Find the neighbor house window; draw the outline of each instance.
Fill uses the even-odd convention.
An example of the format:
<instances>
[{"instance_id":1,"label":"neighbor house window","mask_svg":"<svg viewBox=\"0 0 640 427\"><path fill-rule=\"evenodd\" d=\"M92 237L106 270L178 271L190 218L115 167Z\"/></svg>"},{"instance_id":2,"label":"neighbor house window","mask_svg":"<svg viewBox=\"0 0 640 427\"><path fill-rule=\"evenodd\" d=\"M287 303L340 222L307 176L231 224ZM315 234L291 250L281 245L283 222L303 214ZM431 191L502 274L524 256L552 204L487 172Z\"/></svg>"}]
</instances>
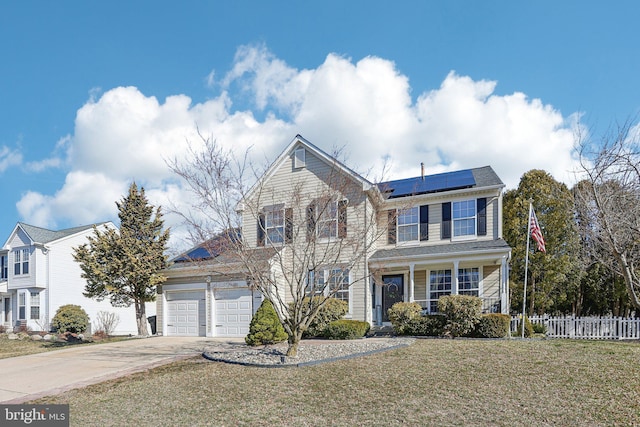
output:
<instances>
[{"instance_id":1,"label":"neighbor house window","mask_svg":"<svg viewBox=\"0 0 640 427\"><path fill-rule=\"evenodd\" d=\"M350 296L349 269L333 268L329 269L319 270L309 272L309 286L310 284L309 294L313 296L321 295L328 296L344 301L349 305Z\"/></svg>"},{"instance_id":2,"label":"neighbor house window","mask_svg":"<svg viewBox=\"0 0 640 427\"><path fill-rule=\"evenodd\" d=\"M477 268L462 268L458 270L458 293L461 295L479 296L479 282L480 284L479 269Z\"/></svg>"},{"instance_id":3,"label":"neighbor house window","mask_svg":"<svg viewBox=\"0 0 640 427\"><path fill-rule=\"evenodd\" d=\"M31 292L30 295L30 319L35 320L41 319L40 318L40 293L38 292Z\"/></svg>"},{"instance_id":4,"label":"neighbor house window","mask_svg":"<svg viewBox=\"0 0 640 427\"><path fill-rule=\"evenodd\" d=\"M2 255L1 257L0 255L0 279L7 279L8 277L8 258L6 255Z\"/></svg>"},{"instance_id":5,"label":"neighbor house window","mask_svg":"<svg viewBox=\"0 0 640 427\"><path fill-rule=\"evenodd\" d=\"M268 243L282 243L284 240L284 236L285 218L283 209L276 209L265 212L265 229Z\"/></svg>"},{"instance_id":6,"label":"neighbor house window","mask_svg":"<svg viewBox=\"0 0 640 427\"><path fill-rule=\"evenodd\" d=\"M419 233L419 207L416 206L411 208L398 210L397 217L397 241L401 242L418 241Z\"/></svg>"},{"instance_id":7,"label":"neighbor house window","mask_svg":"<svg viewBox=\"0 0 640 427\"><path fill-rule=\"evenodd\" d=\"M430 272L429 287L429 312L433 313L438 311L437 303L439 298L446 295L450 295L452 290L452 279L451 270L435 270Z\"/></svg>"},{"instance_id":8,"label":"neighbor house window","mask_svg":"<svg viewBox=\"0 0 640 427\"><path fill-rule=\"evenodd\" d=\"M12 253L14 253L14 275L29 274L29 249L23 249L21 250L16 250Z\"/></svg>"},{"instance_id":9,"label":"neighbor house window","mask_svg":"<svg viewBox=\"0 0 640 427\"><path fill-rule=\"evenodd\" d=\"M26 318L26 295L23 291L18 294L18 319L21 320L25 320Z\"/></svg>"},{"instance_id":10,"label":"neighbor house window","mask_svg":"<svg viewBox=\"0 0 640 427\"><path fill-rule=\"evenodd\" d=\"M473 200L469 200L452 203L453 234L453 237L471 236L475 236L476 232L476 201L474 198Z\"/></svg>"}]
</instances>

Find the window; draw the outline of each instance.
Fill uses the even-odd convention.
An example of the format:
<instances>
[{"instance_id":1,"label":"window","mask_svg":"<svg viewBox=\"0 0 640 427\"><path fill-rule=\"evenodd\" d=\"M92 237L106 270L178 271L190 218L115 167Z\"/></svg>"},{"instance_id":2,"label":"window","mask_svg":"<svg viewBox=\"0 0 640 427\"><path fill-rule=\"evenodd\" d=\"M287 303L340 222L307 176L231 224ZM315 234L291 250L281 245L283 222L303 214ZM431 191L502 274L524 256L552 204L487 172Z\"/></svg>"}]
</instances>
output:
<instances>
[{"instance_id":1,"label":"window","mask_svg":"<svg viewBox=\"0 0 640 427\"><path fill-rule=\"evenodd\" d=\"M8 258L6 255L2 255L1 257L0 255L0 279L7 279L8 277Z\"/></svg>"},{"instance_id":2,"label":"window","mask_svg":"<svg viewBox=\"0 0 640 427\"><path fill-rule=\"evenodd\" d=\"M40 318L40 293L38 292L31 292L30 295L30 319L35 320L39 320Z\"/></svg>"},{"instance_id":3,"label":"window","mask_svg":"<svg viewBox=\"0 0 640 427\"><path fill-rule=\"evenodd\" d=\"M452 205L453 231L453 237L470 236L475 236L476 232L476 199L457 202L453 202Z\"/></svg>"},{"instance_id":4,"label":"window","mask_svg":"<svg viewBox=\"0 0 640 427\"><path fill-rule=\"evenodd\" d=\"M319 238L333 238L337 237L338 223L338 207L336 202L330 202L324 205L324 209L319 213L317 223L317 234Z\"/></svg>"},{"instance_id":5,"label":"window","mask_svg":"<svg viewBox=\"0 0 640 427\"><path fill-rule=\"evenodd\" d=\"M278 209L265 212L265 229L268 243L282 243L284 240L284 209Z\"/></svg>"},{"instance_id":6,"label":"window","mask_svg":"<svg viewBox=\"0 0 640 427\"><path fill-rule=\"evenodd\" d=\"M304 168L306 165L306 150L303 148L299 148L294 151L294 168Z\"/></svg>"},{"instance_id":7,"label":"window","mask_svg":"<svg viewBox=\"0 0 640 427\"><path fill-rule=\"evenodd\" d=\"M14 250L14 275L29 274L29 249L23 249L21 250Z\"/></svg>"},{"instance_id":8,"label":"window","mask_svg":"<svg viewBox=\"0 0 640 427\"><path fill-rule=\"evenodd\" d=\"M451 294L452 286L451 270L436 270L430 272L429 299L429 312L433 313L438 311L437 302L440 297Z\"/></svg>"},{"instance_id":9,"label":"window","mask_svg":"<svg viewBox=\"0 0 640 427\"><path fill-rule=\"evenodd\" d=\"M18 319L21 320L25 320L26 318L26 295L23 291L18 294Z\"/></svg>"},{"instance_id":10,"label":"window","mask_svg":"<svg viewBox=\"0 0 640 427\"><path fill-rule=\"evenodd\" d=\"M479 268L463 268L458 270L458 294L463 295L479 296Z\"/></svg>"},{"instance_id":11,"label":"window","mask_svg":"<svg viewBox=\"0 0 640 427\"><path fill-rule=\"evenodd\" d=\"M314 296L321 295L329 296L344 301L349 305L350 294L349 271L348 269L335 268L312 271L309 272L309 282L312 286L309 291L309 294Z\"/></svg>"},{"instance_id":12,"label":"window","mask_svg":"<svg viewBox=\"0 0 640 427\"><path fill-rule=\"evenodd\" d=\"M418 241L419 231L419 209L417 206L411 208L398 210L397 219L397 238L398 242Z\"/></svg>"}]
</instances>

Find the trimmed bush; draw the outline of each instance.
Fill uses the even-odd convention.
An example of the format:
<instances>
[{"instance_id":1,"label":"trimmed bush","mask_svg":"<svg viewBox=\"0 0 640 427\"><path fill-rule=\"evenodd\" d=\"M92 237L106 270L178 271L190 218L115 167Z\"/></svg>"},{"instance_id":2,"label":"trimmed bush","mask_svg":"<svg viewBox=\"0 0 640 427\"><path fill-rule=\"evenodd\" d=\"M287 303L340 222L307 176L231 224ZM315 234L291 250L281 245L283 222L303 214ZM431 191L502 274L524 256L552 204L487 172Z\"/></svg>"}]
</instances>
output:
<instances>
[{"instance_id":1,"label":"trimmed bush","mask_svg":"<svg viewBox=\"0 0 640 427\"><path fill-rule=\"evenodd\" d=\"M89 317L83 308L77 305L68 304L60 307L53 318L51 325L55 330L61 333L69 332L75 334L84 332L87 330L89 323Z\"/></svg>"},{"instance_id":2,"label":"trimmed bush","mask_svg":"<svg viewBox=\"0 0 640 427\"><path fill-rule=\"evenodd\" d=\"M249 333L245 338L245 342L251 346L265 345L274 344L286 340L288 336L284 329L272 304L269 300L265 299L260 306L253 317L250 324Z\"/></svg>"},{"instance_id":3,"label":"trimmed bush","mask_svg":"<svg viewBox=\"0 0 640 427\"><path fill-rule=\"evenodd\" d=\"M510 323L511 319L509 315L503 314L492 313L482 315L475 329L474 336L481 338L502 338L507 337L509 333Z\"/></svg>"},{"instance_id":4,"label":"trimmed bush","mask_svg":"<svg viewBox=\"0 0 640 427\"><path fill-rule=\"evenodd\" d=\"M356 339L364 337L371 327L368 322L346 319L341 319L330 322L325 329L324 336L329 339L340 340L345 340Z\"/></svg>"},{"instance_id":5,"label":"trimmed bush","mask_svg":"<svg viewBox=\"0 0 640 427\"><path fill-rule=\"evenodd\" d=\"M547 328L545 324L541 323L532 323L532 328L534 333L537 334L546 334L547 332Z\"/></svg>"},{"instance_id":6,"label":"trimmed bush","mask_svg":"<svg viewBox=\"0 0 640 427\"><path fill-rule=\"evenodd\" d=\"M524 336L525 338L529 338L533 336L533 327L528 317L525 316L525 331ZM515 337L522 337L522 321L523 320L519 319Z\"/></svg>"},{"instance_id":7,"label":"trimmed bush","mask_svg":"<svg viewBox=\"0 0 640 427\"><path fill-rule=\"evenodd\" d=\"M439 312L445 315L447 319L447 323L445 329L445 334L449 335L454 338L460 336L468 335L473 331L481 316L482 305L482 301L479 297L464 295L448 295L441 297L438 301L438 308Z\"/></svg>"},{"instance_id":8,"label":"trimmed bush","mask_svg":"<svg viewBox=\"0 0 640 427\"><path fill-rule=\"evenodd\" d=\"M307 305L310 303L317 305L324 301L323 305L319 310L307 329L303 334L303 338L318 337L322 337L327 326L333 321L341 319L348 311L348 303L336 298L327 298L320 296L316 296L311 300L307 297L303 299L303 304Z\"/></svg>"},{"instance_id":9,"label":"trimmed bush","mask_svg":"<svg viewBox=\"0 0 640 427\"><path fill-rule=\"evenodd\" d=\"M408 335L421 336L440 336L444 335L446 323L446 318L444 315L436 314L431 314L419 317L410 321L407 333Z\"/></svg>"},{"instance_id":10,"label":"trimmed bush","mask_svg":"<svg viewBox=\"0 0 640 427\"><path fill-rule=\"evenodd\" d=\"M421 317L422 307L417 303L399 302L394 304L388 311L388 316L396 334L401 335L413 334L413 323Z\"/></svg>"}]
</instances>

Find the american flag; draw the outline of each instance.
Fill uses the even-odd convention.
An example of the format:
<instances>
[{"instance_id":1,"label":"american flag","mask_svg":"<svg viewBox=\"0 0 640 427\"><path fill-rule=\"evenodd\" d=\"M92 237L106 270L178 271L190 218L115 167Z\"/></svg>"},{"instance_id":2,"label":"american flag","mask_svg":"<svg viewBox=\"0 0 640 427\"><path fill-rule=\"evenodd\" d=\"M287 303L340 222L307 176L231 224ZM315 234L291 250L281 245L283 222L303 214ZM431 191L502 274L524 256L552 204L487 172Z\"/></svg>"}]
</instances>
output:
<instances>
[{"instance_id":1,"label":"american flag","mask_svg":"<svg viewBox=\"0 0 640 427\"><path fill-rule=\"evenodd\" d=\"M532 207L531 211L530 222L530 228L531 236L537 244L537 247L539 251L546 253L545 242L534 210Z\"/></svg>"}]
</instances>

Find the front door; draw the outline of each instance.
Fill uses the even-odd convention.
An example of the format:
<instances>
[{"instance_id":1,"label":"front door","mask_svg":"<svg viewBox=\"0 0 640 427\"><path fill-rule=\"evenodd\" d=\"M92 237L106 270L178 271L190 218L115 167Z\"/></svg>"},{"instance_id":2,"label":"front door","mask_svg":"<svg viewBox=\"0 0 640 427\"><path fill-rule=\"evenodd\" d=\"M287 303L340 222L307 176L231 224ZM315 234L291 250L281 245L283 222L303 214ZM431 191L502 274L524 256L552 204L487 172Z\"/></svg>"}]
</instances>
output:
<instances>
[{"instance_id":1,"label":"front door","mask_svg":"<svg viewBox=\"0 0 640 427\"><path fill-rule=\"evenodd\" d=\"M386 275L382 277L383 282L382 291L382 317L384 322L389 322L388 309L392 307L397 302L402 302L404 299L403 290L404 292L404 275L400 274L401 275Z\"/></svg>"}]
</instances>

